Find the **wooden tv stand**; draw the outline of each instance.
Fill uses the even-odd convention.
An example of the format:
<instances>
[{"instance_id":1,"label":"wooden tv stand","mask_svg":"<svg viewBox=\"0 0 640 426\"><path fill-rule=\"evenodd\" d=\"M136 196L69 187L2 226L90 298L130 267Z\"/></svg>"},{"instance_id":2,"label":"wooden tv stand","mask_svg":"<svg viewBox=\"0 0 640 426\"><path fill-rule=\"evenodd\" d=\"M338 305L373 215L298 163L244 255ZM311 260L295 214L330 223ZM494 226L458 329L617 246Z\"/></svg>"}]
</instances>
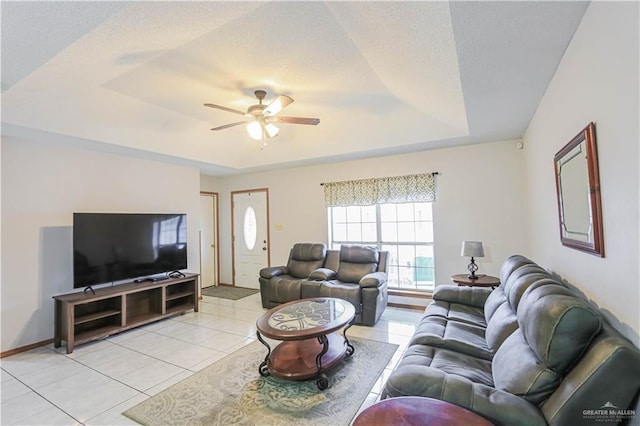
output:
<instances>
[{"instance_id":1,"label":"wooden tv stand","mask_svg":"<svg viewBox=\"0 0 640 426\"><path fill-rule=\"evenodd\" d=\"M91 291L79 292L55 296L55 318L54 347L60 347L62 340L66 340L66 353L72 353L75 345L101 338L191 310L198 311L198 299L197 292L198 274L186 274L181 278L171 278L160 281L133 282L97 289L94 295Z\"/></svg>"}]
</instances>

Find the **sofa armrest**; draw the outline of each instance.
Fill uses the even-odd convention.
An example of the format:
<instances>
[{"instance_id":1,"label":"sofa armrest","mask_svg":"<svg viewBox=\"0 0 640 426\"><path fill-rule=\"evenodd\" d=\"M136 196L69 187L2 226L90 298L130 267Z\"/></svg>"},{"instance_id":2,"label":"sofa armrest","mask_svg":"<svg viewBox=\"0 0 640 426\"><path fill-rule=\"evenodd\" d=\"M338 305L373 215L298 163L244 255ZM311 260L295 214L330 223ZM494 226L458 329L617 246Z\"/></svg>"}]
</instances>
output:
<instances>
[{"instance_id":1,"label":"sofa armrest","mask_svg":"<svg viewBox=\"0 0 640 426\"><path fill-rule=\"evenodd\" d=\"M311 273L308 278L309 280L322 281L330 280L335 279L336 275L336 272L330 269L326 268L318 268Z\"/></svg>"},{"instance_id":2,"label":"sofa armrest","mask_svg":"<svg viewBox=\"0 0 640 426\"><path fill-rule=\"evenodd\" d=\"M439 285L436 286L432 296L433 300L438 300L452 303L456 303L483 308L487 298L491 294L492 289L481 287L472 287L449 285Z\"/></svg>"},{"instance_id":3,"label":"sofa armrest","mask_svg":"<svg viewBox=\"0 0 640 426\"><path fill-rule=\"evenodd\" d=\"M483 384L475 383L464 377L454 374L448 374L439 369L417 365L408 365L401 368L402 372L396 371L390 376L383 391L382 398L405 396L420 396L433 398L452 403L470 410L484 417L499 426L525 425L530 426L547 425L547 421L538 407L515 395ZM411 393L403 392L406 383L410 383Z\"/></svg>"},{"instance_id":4,"label":"sofa armrest","mask_svg":"<svg viewBox=\"0 0 640 426\"><path fill-rule=\"evenodd\" d=\"M366 288L379 287L384 284L387 280L387 274L383 272L374 272L366 275L360 279L359 284L361 288Z\"/></svg>"},{"instance_id":5,"label":"sofa armrest","mask_svg":"<svg viewBox=\"0 0 640 426\"><path fill-rule=\"evenodd\" d=\"M288 271L286 266L278 266L274 267L270 267L264 268L260 270L260 277L267 279L273 278L273 277L281 275L285 275L289 272Z\"/></svg>"}]
</instances>

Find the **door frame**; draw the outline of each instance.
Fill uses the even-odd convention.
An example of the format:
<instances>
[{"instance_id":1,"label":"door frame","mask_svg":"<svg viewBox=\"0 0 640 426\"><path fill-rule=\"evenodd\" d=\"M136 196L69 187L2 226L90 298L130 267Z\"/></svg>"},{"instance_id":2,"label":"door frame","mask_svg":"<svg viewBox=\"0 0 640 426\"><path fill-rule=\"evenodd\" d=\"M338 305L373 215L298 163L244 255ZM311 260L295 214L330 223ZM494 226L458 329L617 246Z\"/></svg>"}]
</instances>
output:
<instances>
[{"instance_id":1,"label":"door frame","mask_svg":"<svg viewBox=\"0 0 640 426\"><path fill-rule=\"evenodd\" d=\"M231 244L232 266L232 286L236 286L236 270L235 247L235 243L236 237L235 233L234 204L234 197L236 194L240 194L260 192L264 192L266 200L266 219L267 245L266 243L267 251L267 266L270 266L270 227L269 188L257 188L253 189L234 191L230 191L231 217Z\"/></svg>"},{"instance_id":2,"label":"door frame","mask_svg":"<svg viewBox=\"0 0 640 426\"><path fill-rule=\"evenodd\" d=\"M215 192L205 191L200 191L200 196L212 196L214 200L214 212L213 210L215 224L214 231L214 245L215 243L214 252L214 259L215 275L216 285L220 285L220 253L219 234L220 236L219 227L220 218L219 211L219 193ZM199 233L199 241L200 273L202 272L202 256L201 243L202 245L201 236L201 230ZM202 284L200 281L200 289L202 289Z\"/></svg>"}]
</instances>

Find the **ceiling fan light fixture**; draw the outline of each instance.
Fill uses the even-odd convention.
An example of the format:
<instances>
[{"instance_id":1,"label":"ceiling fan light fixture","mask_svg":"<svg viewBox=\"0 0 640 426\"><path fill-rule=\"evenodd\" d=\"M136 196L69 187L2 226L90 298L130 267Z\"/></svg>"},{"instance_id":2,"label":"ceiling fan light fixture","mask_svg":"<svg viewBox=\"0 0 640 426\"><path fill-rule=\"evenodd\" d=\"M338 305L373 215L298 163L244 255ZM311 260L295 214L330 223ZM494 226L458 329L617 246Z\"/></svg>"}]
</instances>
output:
<instances>
[{"instance_id":1,"label":"ceiling fan light fixture","mask_svg":"<svg viewBox=\"0 0 640 426\"><path fill-rule=\"evenodd\" d=\"M268 123L265 127L265 130L269 138L272 138L278 135L279 131L279 128L273 124L272 123Z\"/></svg>"},{"instance_id":2,"label":"ceiling fan light fixture","mask_svg":"<svg viewBox=\"0 0 640 426\"><path fill-rule=\"evenodd\" d=\"M255 95L258 100L258 104L249 106L246 112L223 106L209 103L205 103L204 106L225 111L244 116L244 120L212 128L211 130L216 131L246 124L246 129L250 137L255 140L262 141L264 146L266 139L273 138L279 134L279 128L271 122L310 125L317 125L321 121L317 118L295 117L283 117L275 115L295 101L287 95L280 95L268 105L262 104L266 94L266 90L255 90Z\"/></svg>"},{"instance_id":3,"label":"ceiling fan light fixture","mask_svg":"<svg viewBox=\"0 0 640 426\"><path fill-rule=\"evenodd\" d=\"M279 131L278 127L271 123L263 124L260 120L256 120L249 123L246 128L249 135L252 139L257 140L263 140L263 133L268 138L272 138L278 135Z\"/></svg>"},{"instance_id":4,"label":"ceiling fan light fixture","mask_svg":"<svg viewBox=\"0 0 640 426\"><path fill-rule=\"evenodd\" d=\"M262 138L262 128L261 124L257 121L251 121L247 126L246 128L249 135L252 139L257 140L261 140Z\"/></svg>"}]
</instances>

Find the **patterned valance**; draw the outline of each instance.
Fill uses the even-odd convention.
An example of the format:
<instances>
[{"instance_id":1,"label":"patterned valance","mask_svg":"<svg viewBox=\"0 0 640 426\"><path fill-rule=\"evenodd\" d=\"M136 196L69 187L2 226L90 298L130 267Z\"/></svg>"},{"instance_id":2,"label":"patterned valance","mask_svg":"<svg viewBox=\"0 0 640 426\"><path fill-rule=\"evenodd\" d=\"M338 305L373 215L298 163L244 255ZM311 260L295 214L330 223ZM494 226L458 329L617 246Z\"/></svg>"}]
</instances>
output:
<instances>
[{"instance_id":1,"label":"patterned valance","mask_svg":"<svg viewBox=\"0 0 640 426\"><path fill-rule=\"evenodd\" d=\"M324 183L325 203L327 207L344 206L351 206L355 205L362 206L386 203L429 202L435 202L435 182L434 173L356 180Z\"/></svg>"}]
</instances>

